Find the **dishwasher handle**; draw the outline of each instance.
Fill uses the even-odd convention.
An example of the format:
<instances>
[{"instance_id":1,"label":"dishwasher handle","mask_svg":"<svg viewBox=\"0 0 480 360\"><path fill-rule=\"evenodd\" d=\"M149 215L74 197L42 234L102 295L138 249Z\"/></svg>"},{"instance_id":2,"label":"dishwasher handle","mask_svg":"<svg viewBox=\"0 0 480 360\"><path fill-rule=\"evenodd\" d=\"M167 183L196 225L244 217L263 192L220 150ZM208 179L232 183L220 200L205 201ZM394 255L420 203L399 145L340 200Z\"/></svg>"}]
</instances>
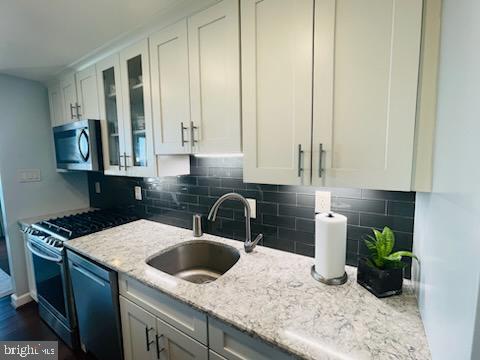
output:
<instances>
[{"instance_id":1,"label":"dishwasher handle","mask_svg":"<svg viewBox=\"0 0 480 360\"><path fill-rule=\"evenodd\" d=\"M67 257L72 266L74 266L76 270L83 269L82 274L90 278L94 278L99 281L101 281L105 284L112 283L112 271L104 268L97 264L82 257L71 251L67 251Z\"/></svg>"},{"instance_id":2,"label":"dishwasher handle","mask_svg":"<svg viewBox=\"0 0 480 360\"><path fill-rule=\"evenodd\" d=\"M101 278L92 273L86 269L82 267L81 267L75 263L72 262L72 266L74 270L80 273L86 277L90 279L103 287L105 287L106 286L104 280Z\"/></svg>"}]
</instances>

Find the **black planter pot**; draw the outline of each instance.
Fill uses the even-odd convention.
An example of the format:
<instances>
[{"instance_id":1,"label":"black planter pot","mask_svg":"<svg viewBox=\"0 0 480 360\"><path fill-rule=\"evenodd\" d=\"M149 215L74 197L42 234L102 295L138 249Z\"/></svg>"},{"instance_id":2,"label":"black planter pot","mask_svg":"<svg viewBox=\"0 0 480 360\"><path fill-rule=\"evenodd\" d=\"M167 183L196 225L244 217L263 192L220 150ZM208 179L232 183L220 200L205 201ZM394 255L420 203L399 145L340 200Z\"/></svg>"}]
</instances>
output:
<instances>
[{"instance_id":1,"label":"black planter pot","mask_svg":"<svg viewBox=\"0 0 480 360\"><path fill-rule=\"evenodd\" d=\"M379 298L382 298L400 294L402 293L403 279L403 268L385 269L381 270L368 264L365 258L359 259L357 274L357 282Z\"/></svg>"}]
</instances>

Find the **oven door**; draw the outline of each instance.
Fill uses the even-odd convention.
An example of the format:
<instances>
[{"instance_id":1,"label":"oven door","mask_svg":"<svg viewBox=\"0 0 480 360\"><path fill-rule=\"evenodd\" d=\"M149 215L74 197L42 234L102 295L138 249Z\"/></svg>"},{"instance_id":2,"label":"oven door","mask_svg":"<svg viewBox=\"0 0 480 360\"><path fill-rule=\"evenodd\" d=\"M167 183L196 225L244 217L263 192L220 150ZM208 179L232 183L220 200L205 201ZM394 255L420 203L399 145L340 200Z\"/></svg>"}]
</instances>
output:
<instances>
[{"instance_id":1,"label":"oven door","mask_svg":"<svg viewBox=\"0 0 480 360\"><path fill-rule=\"evenodd\" d=\"M74 317L72 316L71 289L65 260L61 254L52 251L33 238L28 238L27 246L32 255L36 286L38 299L40 303L70 329L74 327Z\"/></svg>"},{"instance_id":2,"label":"oven door","mask_svg":"<svg viewBox=\"0 0 480 360\"><path fill-rule=\"evenodd\" d=\"M99 127L98 120L83 120L53 128L57 169L76 170L91 170L95 171L100 170L99 163L97 128Z\"/></svg>"}]
</instances>

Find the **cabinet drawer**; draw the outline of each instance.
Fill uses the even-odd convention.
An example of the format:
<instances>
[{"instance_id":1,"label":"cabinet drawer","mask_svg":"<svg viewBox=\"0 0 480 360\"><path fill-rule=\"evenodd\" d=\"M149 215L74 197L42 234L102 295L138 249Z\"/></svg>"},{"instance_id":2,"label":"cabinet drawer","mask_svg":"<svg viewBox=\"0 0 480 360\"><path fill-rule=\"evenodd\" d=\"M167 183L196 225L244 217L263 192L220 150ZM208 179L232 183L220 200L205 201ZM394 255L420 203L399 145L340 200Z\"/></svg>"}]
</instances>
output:
<instances>
[{"instance_id":1,"label":"cabinet drawer","mask_svg":"<svg viewBox=\"0 0 480 360\"><path fill-rule=\"evenodd\" d=\"M124 275L120 275L119 282L119 288L120 294L148 311L196 340L206 345L207 343L207 324L206 315L162 293Z\"/></svg>"},{"instance_id":2,"label":"cabinet drawer","mask_svg":"<svg viewBox=\"0 0 480 360\"><path fill-rule=\"evenodd\" d=\"M218 320L209 317L209 322L208 326L209 334L209 348L222 357L210 357L214 359L244 360L248 359L257 360L267 360L272 359L279 360L294 359L294 357L285 353L262 341L251 337Z\"/></svg>"}]
</instances>

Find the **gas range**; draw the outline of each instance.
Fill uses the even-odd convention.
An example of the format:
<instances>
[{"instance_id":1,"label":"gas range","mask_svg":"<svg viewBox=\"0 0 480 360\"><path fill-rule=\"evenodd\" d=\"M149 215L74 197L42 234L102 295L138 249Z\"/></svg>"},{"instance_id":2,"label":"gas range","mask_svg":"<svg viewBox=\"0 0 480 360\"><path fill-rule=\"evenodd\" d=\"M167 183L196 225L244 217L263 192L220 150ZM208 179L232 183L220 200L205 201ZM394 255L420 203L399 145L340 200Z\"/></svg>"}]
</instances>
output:
<instances>
[{"instance_id":1,"label":"gas range","mask_svg":"<svg viewBox=\"0 0 480 360\"><path fill-rule=\"evenodd\" d=\"M78 348L78 332L71 285L64 242L79 237L133 221L138 219L137 216L114 210L95 210L87 212L41 221L24 230L27 237L26 245L32 257L34 275L38 300L40 317L72 348Z\"/></svg>"},{"instance_id":2,"label":"gas range","mask_svg":"<svg viewBox=\"0 0 480 360\"><path fill-rule=\"evenodd\" d=\"M26 230L26 233L31 235L36 240L40 242L45 246L56 252L61 252L63 249L63 242L69 240L130 222L139 219L135 215L113 210L94 210L73 215L46 220L44 220L34 224Z\"/></svg>"}]
</instances>

